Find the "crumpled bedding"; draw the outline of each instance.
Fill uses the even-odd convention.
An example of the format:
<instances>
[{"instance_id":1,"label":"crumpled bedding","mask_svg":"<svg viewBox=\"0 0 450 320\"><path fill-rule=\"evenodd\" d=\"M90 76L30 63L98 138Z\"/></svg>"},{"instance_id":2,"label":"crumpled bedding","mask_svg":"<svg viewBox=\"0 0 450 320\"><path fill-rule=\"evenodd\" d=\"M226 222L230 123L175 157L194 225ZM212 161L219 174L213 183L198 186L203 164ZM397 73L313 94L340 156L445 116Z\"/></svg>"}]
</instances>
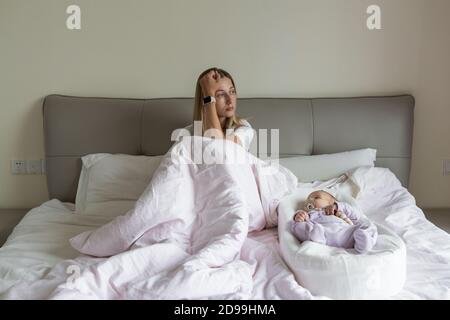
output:
<instances>
[{"instance_id":1,"label":"crumpled bedding","mask_svg":"<svg viewBox=\"0 0 450 320\"><path fill-rule=\"evenodd\" d=\"M5 299L254 299L327 299L327 297L315 296L297 284L293 275L280 256L278 245L276 206L286 193L292 192L293 188L306 188L329 184L329 182L299 183L282 167L276 168L273 175L263 175L264 164L256 160L238 169L232 166L192 165L189 170L171 164L172 159L166 158L133 210L98 228L80 233L71 239L72 246L84 253L77 257L60 261L54 266L22 280L11 280L12 285L0 286L0 298ZM405 287L392 299L450 299L450 235L438 228L426 219L421 209L417 207L414 198L389 169L364 167L355 171L350 177L360 190L355 202L371 220L390 229L402 238L407 247L407 277ZM180 150L186 150L186 145L175 148L178 159L187 157ZM0 259L4 252L8 252L8 244L0 250Z\"/></svg>"},{"instance_id":2,"label":"crumpled bedding","mask_svg":"<svg viewBox=\"0 0 450 320\"><path fill-rule=\"evenodd\" d=\"M95 230L87 231L70 239L71 245L84 255L72 261L64 261L56 266L45 278L27 286L38 286L36 292L52 293L38 298L67 299L163 299L250 298L252 293L254 266L240 259L241 253L246 252L248 232L276 226L277 218L276 208L280 199L291 192L297 186L297 178L288 170L282 167L270 166L253 156L240 146L227 140L217 140L199 137L185 137L182 141L174 145L164 158L149 184L132 210ZM191 147L201 145L205 157L201 163L196 163ZM20 289L15 285L5 297L20 297ZM63 273L69 269L78 272L72 279ZM47 289L38 288L46 282ZM216 164L220 158L224 163Z\"/></svg>"}]
</instances>

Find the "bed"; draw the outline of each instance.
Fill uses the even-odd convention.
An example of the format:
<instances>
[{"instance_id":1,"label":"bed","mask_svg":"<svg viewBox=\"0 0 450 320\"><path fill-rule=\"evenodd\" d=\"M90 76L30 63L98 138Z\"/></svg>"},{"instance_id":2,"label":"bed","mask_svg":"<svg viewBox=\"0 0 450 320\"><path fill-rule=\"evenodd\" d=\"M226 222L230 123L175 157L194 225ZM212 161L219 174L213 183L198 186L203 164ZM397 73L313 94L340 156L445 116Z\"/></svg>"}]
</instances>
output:
<instances>
[{"instance_id":1,"label":"bed","mask_svg":"<svg viewBox=\"0 0 450 320\"><path fill-rule=\"evenodd\" d=\"M390 298L397 299L450 299L450 236L427 220L407 188L410 170L414 106L414 98L409 95L379 97L327 98L299 99L295 98L246 98L238 100L238 113L249 121L255 129L279 128L279 153L281 158L333 153L370 147L377 150L376 167L365 176L363 182L369 190L362 203L371 219L393 229L405 242L407 250L407 280L402 292ZM32 285L36 280L45 278L56 264L78 257L78 252L71 247L68 241L73 236L108 223L112 218L98 215L79 215L75 213L75 202L81 168L81 157L89 154L102 153L155 156L164 154L172 145L171 134L174 129L184 127L191 122L193 98L132 99L78 97L51 95L45 98L43 105L47 183L50 200L30 210L14 230L0 251L0 297L12 287L27 283L29 290L17 290L17 298L44 298L50 285ZM317 297L298 285L279 253L277 229L272 228L250 233L241 258L254 267L253 281L254 285L250 299L308 299L328 297ZM376 197L367 196L375 191Z\"/></svg>"}]
</instances>

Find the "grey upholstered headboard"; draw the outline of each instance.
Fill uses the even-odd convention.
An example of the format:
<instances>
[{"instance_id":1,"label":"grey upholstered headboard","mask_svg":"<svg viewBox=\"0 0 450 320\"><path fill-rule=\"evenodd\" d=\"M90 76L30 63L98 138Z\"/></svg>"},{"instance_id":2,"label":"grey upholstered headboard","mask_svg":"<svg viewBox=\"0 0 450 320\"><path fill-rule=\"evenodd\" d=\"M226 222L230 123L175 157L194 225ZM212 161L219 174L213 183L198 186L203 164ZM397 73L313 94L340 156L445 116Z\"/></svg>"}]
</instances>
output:
<instances>
[{"instance_id":1,"label":"grey upholstered headboard","mask_svg":"<svg viewBox=\"0 0 450 320\"><path fill-rule=\"evenodd\" d=\"M50 199L56 198L64 202L74 202L81 168L81 156L93 153L119 153L135 155L157 155L164 154L172 143L170 138L173 130L190 124L192 120L193 98L134 99L76 97L57 95L49 95L44 99L43 108L47 180ZM341 98L243 98L238 100L238 114L248 120L255 129L279 129L280 144L279 148L280 156L321 154L338 152L370 147L378 150L376 166L389 167L402 182L404 186L408 185L411 155L413 124L414 98L408 94L403 96Z\"/></svg>"}]
</instances>

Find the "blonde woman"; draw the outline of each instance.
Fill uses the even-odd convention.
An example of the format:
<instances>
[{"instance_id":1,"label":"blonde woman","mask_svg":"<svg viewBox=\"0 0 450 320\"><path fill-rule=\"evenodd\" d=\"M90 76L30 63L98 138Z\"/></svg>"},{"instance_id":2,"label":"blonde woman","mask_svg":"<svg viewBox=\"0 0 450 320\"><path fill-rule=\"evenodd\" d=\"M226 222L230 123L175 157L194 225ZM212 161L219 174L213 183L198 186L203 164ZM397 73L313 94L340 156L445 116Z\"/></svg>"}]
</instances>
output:
<instances>
[{"instance_id":1,"label":"blonde woman","mask_svg":"<svg viewBox=\"0 0 450 320\"><path fill-rule=\"evenodd\" d=\"M237 101L236 87L233 78L227 71L217 68L209 68L200 74L197 81L194 104L194 112L193 121L201 121L202 125L202 134L208 136L213 136L220 139L229 139L239 144L248 150L254 135L253 129L247 120L241 119L236 115ZM185 128L190 131L193 136L195 126L191 125Z\"/></svg>"}]
</instances>

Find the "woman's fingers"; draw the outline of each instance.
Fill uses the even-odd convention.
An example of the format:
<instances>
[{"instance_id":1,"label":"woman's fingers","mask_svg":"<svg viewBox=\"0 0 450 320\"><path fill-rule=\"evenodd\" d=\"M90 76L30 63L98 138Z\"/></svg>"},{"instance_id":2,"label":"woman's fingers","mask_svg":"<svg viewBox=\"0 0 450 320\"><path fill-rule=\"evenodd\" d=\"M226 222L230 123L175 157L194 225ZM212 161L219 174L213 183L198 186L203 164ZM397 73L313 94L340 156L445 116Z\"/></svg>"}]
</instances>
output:
<instances>
[{"instance_id":1,"label":"woman's fingers","mask_svg":"<svg viewBox=\"0 0 450 320\"><path fill-rule=\"evenodd\" d=\"M221 77L221 76L217 70L218 69L214 69L213 72L213 77L217 82Z\"/></svg>"},{"instance_id":2,"label":"woman's fingers","mask_svg":"<svg viewBox=\"0 0 450 320\"><path fill-rule=\"evenodd\" d=\"M215 79L215 74L214 70L212 70L206 74L205 77L207 81L214 81Z\"/></svg>"},{"instance_id":3,"label":"woman's fingers","mask_svg":"<svg viewBox=\"0 0 450 320\"><path fill-rule=\"evenodd\" d=\"M205 78L214 79L212 80L218 81L221 77L221 76L217 70L218 69L212 69L214 70L210 70L206 75L205 73Z\"/></svg>"},{"instance_id":4,"label":"woman's fingers","mask_svg":"<svg viewBox=\"0 0 450 320\"><path fill-rule=\"evenodd\" d=\"M217 83L221 77L217 70L218 69L212 69L203 76L200 80L200 85L202 89L203 94L211 94L216 91Z\"/></svg>"}]
</instances>

